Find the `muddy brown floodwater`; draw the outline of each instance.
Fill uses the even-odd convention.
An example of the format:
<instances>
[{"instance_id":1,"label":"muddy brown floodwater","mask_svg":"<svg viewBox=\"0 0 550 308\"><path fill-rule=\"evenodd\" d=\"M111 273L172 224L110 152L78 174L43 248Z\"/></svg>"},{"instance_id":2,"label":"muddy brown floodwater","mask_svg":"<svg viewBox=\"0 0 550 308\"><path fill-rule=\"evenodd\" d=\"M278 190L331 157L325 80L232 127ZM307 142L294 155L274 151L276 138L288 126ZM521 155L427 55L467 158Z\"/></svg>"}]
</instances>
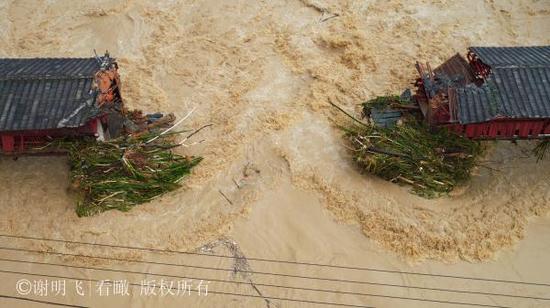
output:
<instances>
[{"instance_id":1,"label":"muddy brown floodwater","mask_svg":"<svg viewBox=\"0 0 550 308\"><path fill-rule=\"evenodd\" d=\"M207 122L215 125L201 136L207 141L181 152L203 155L205 159L185 182L185 187L126 213L112 211L93 217L77 218L74 199L68 192L68 165L63 157L25 157L0 160L0 233L176 250L235 255L240 262L203 256L174 255L31 240L0 238L2 246L69 252L237 269L235 274L160 265L121 264L111 261L0 250L2 258L147 271L244 282L240 284L210 282L211 291L248 294L251 298L211 294L206 297L146 297L135 294L125 297L53 297L59 301L97 307L179 307L183 305L207 307L293 307L315 305L274 299L278 297L381 307L437 307L448 304L355 294L370 293L502 306L543 307L550 301L514 297L415 289L245 273L253 271L441 288L547 297L550 287L543 286L321 267L257 261L254 257L396 270L550 283L550 160L538 162L527 155L532 144L491 143L490 150L471 182L448 197L428 201L410 194L407 189L358 172L342 144L341 133L333 126L337 115L327 102L332 101L351 111L359 103L374 96L402 91L415 77L414 62L430 60L434 65L472 45L550 45L550 2L542 0L484 0L451 1L441 0L328 1L318 0L254 1L174 0L78 1L4 0L0 2L0 57L86 57L106 49L119 60L125 104L148 111L166 111L181 116L194 107L198 108L187 125L197 127ZM123 277L139 282L143 275L106 272L0 261L3 269L102 279ZM0 294L15 294L16 274L3 273ZM265 283L314 289L337 289L356 293L350 294L271 287ZM27 307L32 304L0 298L0 307Z\"/></svg>"}]
</instances>

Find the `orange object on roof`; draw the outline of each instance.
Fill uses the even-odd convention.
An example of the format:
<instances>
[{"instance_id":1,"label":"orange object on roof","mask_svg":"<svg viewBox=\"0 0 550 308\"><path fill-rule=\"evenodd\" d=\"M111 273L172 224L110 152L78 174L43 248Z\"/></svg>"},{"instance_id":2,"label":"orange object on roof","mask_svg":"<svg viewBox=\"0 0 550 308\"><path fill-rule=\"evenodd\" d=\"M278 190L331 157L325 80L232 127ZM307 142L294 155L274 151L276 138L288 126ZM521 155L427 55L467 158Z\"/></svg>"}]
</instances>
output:
<instances>
[{"instance_id":1,"label":"orange object on roof","mask_svg":"<svg viewBox=\"0 0 550 308\"><path fill-rule=\"evenodd\" d=\"M97 71L94 77L95 85L99 91L97 99L98 106L101 107L106 104L110 103L114 103L116 101L121 101L120 88L121 83L120 81L120 77L118 73L118 65L114 62L109 64L109 67Z\"/></svg>"}]
</instances>

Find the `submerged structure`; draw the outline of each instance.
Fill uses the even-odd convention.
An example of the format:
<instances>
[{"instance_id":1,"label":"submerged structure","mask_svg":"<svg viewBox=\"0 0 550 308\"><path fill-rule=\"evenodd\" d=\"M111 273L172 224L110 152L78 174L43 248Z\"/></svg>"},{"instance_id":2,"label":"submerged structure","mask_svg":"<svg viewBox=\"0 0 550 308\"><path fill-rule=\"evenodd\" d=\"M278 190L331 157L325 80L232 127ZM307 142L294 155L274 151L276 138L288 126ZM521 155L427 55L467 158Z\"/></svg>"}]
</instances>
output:
<instances>
[{"instance_id":1,"label":"submerged structure","mask_svg":"<svg viewBox=\"0 0 550 308\"><path fill-rule=\"evenodd\" d=\"M186 130L179 131L171 130L183 122L192 112L176 123L174 114L165 115L161 113L145 114L140 110L127 110L123 105L117 62L106 53L103 57L85 58L0 59L0 154L17 156L21 154L67 154L72 184L70 189L77 192L78 199L76 211L79 216L88 216L114 209L126 211L139 204L145 203L165 193L181 187L181 182L201 160L201 157L179 155L172 150L181 146L189 146L184 142L211 124L190 132ZM188 134L182 142L175 139L177 135Z\"/></svg>"},{"instance_id":2,"label":"submerged structure","mask_svg":"<svg viewBox=\"0 0 550 308\"><path fill-rule=\"evenodd\" d=\"M420 75L415 84L417 88L415 98L427 122L433 127L445 127L469 138L480 139L495 139L536 138L550 137L550 46L539 46L535 47L470 47L466 59L459 54L454 56L433 70L428 63L424 65L417 62L416 66Z\"/></svg>"},{"instance_id":3,"label":"submerged structure","mask_svg":"<svg viewBox=\"0 0 550 308\"><path fill-rule=\"evenodd\" d=\"M117 134L121 126L119 119L121 119L122 101L120 90L120 81L117 62L106 53L105 56L92 58L22 58L0 59L0 153L9 154L30 153L57 138L80 136L94 136L102 140Z\"/></svg>"}]
</instances>

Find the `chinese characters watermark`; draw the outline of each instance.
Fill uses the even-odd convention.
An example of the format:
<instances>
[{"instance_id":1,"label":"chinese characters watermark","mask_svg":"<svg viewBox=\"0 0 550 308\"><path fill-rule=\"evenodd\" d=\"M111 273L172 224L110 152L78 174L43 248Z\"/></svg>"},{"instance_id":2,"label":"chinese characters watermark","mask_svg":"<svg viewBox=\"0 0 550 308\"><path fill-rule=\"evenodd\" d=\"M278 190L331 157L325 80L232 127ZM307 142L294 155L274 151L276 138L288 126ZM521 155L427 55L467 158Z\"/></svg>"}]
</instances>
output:
<instances>
[{"instance_id":1,"label":"chinese characters watermark","mask_svg":"<svg viewBox=\"0 0 550 308\"><path fill-rule=\"evenodd\" d=\"M181 280L176 281L161 279L159 280L141 280L139 284L132 283L127 280L98 280L93 283L79 280L74 280L74 290L76 295L81 296L93 295L98 296L130 296L132 291L132 287L139 287L139 296L157 296L161 297L172 296L190 296L194 294L198 296L207 296L209 281ZM43 297L52 296L65 296L67 293L67 287L70 283L65 280L51 280L43 279L37 280L19 279L16 284L16 290L19 295L31 295Z\"/></svg>"}]
</instances>

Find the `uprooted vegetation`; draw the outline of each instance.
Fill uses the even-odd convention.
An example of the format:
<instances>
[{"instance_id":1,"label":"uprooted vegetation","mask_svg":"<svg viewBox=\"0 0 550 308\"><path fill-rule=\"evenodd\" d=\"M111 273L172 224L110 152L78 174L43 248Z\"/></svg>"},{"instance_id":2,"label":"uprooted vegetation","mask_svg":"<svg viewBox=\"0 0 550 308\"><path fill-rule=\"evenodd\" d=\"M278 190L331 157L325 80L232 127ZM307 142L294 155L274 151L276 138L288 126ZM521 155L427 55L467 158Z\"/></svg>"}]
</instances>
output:
<instances>
[{"instance_id":1,"label":"uprooted vegetation","mask_svg":"<svg viewBox=\"0 0 550 308\"><path fill-rule=\"evenodd\" d=\"M539 161L545 158L550 152L550 138L548 138L538 142L538 144L534 147L533 152L533 153L537 159L537 161Z\"/></svg>"},{"instance_id":2,"label":"uprooted vegetation","mask_svg":"<svg viewBox=\"0 0 550 308\"><path fill-rule=\"evenodd\" d=\"M168 129L161 130L154 122L147 130L132 134L127 134L102 143L93 138L56 140L47 147L68 151L72 189L78 194L78 200L76 211L78 216L89 216L113 209L128 211L134 206L147 202L161 195L181 187L181 182L202 159L201 157L185 156L174 153L173 149L183 145L186 140L201 129L191 132L181 141L177 141L176 137L191 131L171 131L177 124Z\"/></svg>"},{"instance_id":3,"label":"uprooted vegetation","mask_svg":"<svg viewBox=\"0 0 550 308\"><path fill-rule=\"evenodd\" d=\"M379 110L386 108L402 108L403 114L397 123L389 128L376 124L371 121L366 123L355 119L354 121L341 126L345 133L346 138L355 161L361 169L389 181L412 186L412 192L423 197L431 198L446 194L469 179L470 175L484 149L480 143L463 137L444 129L432 130L412 113L406 110L411 108L397 96L389 96L374 99L363 104L364 113L368 113L374 109Z\"/></svg>"},{"instance_id":4,"label":"uprooted vegetation","mask_svg":"<svg viewBox=\"0 0 550 308\"><path fill-rule=\"evenodd\" d=\"M124 137L107 142L97 142L93 140L84 140L75 142L70 145L69 158L73 187L78 189L80 197L76 211L79 216L90 216L111 209L126 211L136 205L147 202L156 197L180 187L181 180L190 173L191 169L200 162L201 157L186 157L174 153L170 150L177 145L167 137L163 136L150 143L146 143L146 141L159 135L147 134L139 137Z\"/></svg>"}]
</instances>

